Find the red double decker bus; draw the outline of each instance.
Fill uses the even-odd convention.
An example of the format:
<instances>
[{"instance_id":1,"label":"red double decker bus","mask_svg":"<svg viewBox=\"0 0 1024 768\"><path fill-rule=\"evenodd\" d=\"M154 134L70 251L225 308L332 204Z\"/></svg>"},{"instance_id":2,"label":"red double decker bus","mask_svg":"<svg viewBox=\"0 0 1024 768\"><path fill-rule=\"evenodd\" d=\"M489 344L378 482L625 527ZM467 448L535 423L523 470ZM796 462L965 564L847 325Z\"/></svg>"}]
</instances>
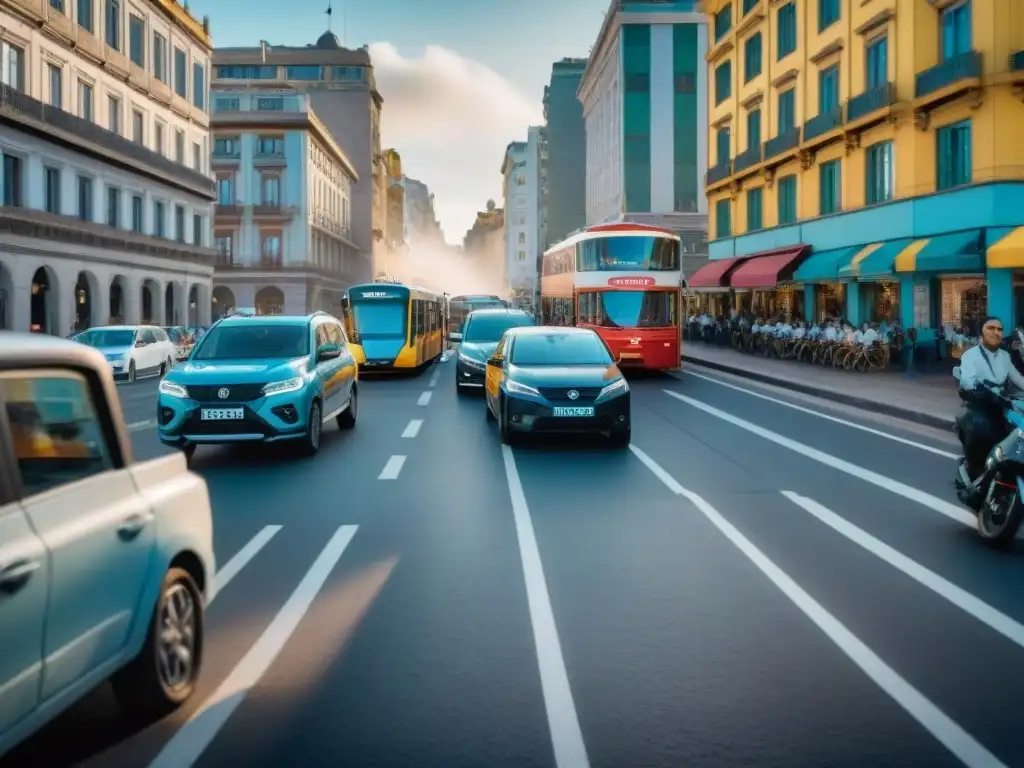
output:
<instances>
[{"instance_id":1,"label":"red double decker bus","mask_svg":"<svg viewBox=\"0 0 1024 768\"><path fill-rule=\"evenodd\" d=\"M595 329L624 366L657 370L672 370L680 367L681 322L680 297L681 271L680 238L668 229L639 224L618 223L591 226L573 234L546 252L542 260L540 321L546 325L576 325Z\"/></svg>"}]
</instances>

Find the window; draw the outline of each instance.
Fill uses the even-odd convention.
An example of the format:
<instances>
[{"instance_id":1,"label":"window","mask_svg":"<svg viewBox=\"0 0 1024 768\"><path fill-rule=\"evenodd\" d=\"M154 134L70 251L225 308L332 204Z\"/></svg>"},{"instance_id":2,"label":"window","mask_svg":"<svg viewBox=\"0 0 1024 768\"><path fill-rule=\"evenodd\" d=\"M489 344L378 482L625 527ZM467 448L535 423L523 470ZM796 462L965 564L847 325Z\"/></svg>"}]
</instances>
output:
<instances>
[{"instance_id":1,"label":"window","mask_svg":"<svg viewBox=\"0 0 1024 768\"><path fill-rule=\"evenodd\" d=\"M795 104L795 89L790 89L778 94L778 136L794 129L796 125Z\"/></svg>"},{"instance_id":2,"label":"window","mask_svg":"<svg viewBox=\"0 0 1024 768\"><path fill-rule=\"evenodd\" d=\"M218 234L215 238L215 246L221 259L226 263L230 263L232 253L233 243L232 235L228 234Z\"/></svg>"},{"instance_id":3,"label":"window","mask_svg":"<svg viewBox=\"0 0 1024 768\"><path fill-rule=\"evenodd\" d=\"M780 60L795 51L797 46L797 16L794 2L790 2L776 11L777 41L777 59Z\"/></svg>"},{"instance_id":4,"label":"window","mask_svg":"<svg viewBox=\"0 0 1024 768\"><path fill-rule=\"evenodd\" d=\"M866 170L865 168L866 189L865 200L868 205L887 201L893 199L894 189L893 146L891 141L886 141L868 147L865 154Z\"/></svg>"},{"instance_id":5,"label":"window","mask_svg":"<svg viewBox=\"0 0 1024 768\"><path fill-rule=\"evenodd\" d=\"M279 264L281 255L281 240L279 234L268 234L262 236L262 243L261 252L264 263L273 264Z\"/></svg>"},{"instance_id":6,"label":"window","mask_svg":"<svg viewBox=\"0 0 1024 768\"><path fill-rule=\"evenodd\" d=\"M193 93L192 97L194 106L202 110L206 110L206 92L205 69L203 65L197 61L193 61Z\"/></svg>"},{"instance_id":7,"label":"window","mask_svg":"<svg viewBox=\"0 0 1024 768\"><path fill-rule=\"evenodd\" d=\"M747 115L747 149L752 150L758 147L761 143L761 114L760 110L751 110Z\"/></svg>"},{"instance_id":8,"label":"window","mask_svg":"<svg viewBox=\"0 0 1024 768\"><path fill-rule=\"evenodd\" d=\"M760 32L748 38L744 45L744 64L745 82L749 82L762 73L762 36Z\"/></svg>"},{"instance_id":9,"label":"window","mask_svg":"<svg viewBox=\"0 0 1024 768\"><path fill-rule=\"evenodd\" d=\"M10 154L3 154L3 205L9 207L21 207L23 203L23 162L21 158Z\"/></svg>"},{"instance_id":10,"label":"window","mask_svg":"<svg viewBox=\"0 0 1024 768\"><path fill-rule=\"evenodd\" d=\"M23 49L4 41L0 41L0 52L2 52L2 60L0 60L0 82L16 90L24 91L25 79L25 55Z\"/></svg>"},{"instance_id":11,"label":"window","mask_svg":"<svg viewBox=\"0 0 1024 768\"><path fill-rule=\"evenodd\" d=\"M280 205L280 178L276 175L264 175L261 180L261 201L263 205Z\"/></svg>"},{"instance_id":12,"label":"window","mask_svg":"<svg viewBox=\"0 0 1024 768\"><path fill-rule=\"evenodd\" d=\"M747 211L747 232L757 231L763 227L763 189L759 187L747 191L746 199Z\"/></svg>"},{"instance_id":13,"label":"window","mask_svg":"<svg viewBox=\"0 0 1024 768\"><path fill-rule=\"evenodd\" d=\"M939 128L936 133L937 159L937 189L942 190L971 183L972 176L972 142L971 122L969 120Z\"/></svg>"},{"instance_id":14,"label":"window","mask_svg":"<svg viewBox=\"0 0 1024 768\"><path fill-rule=\"evenodd\" d=\"M145 66L145 23L144 19L134 14L129 14L129 59L138 66L144 68Z\"/></svg>"},{"instance_id":15,"label":"window","mask_svg":"<svg viewBox=\"0 0 1024 768\"><path fill-rule=\"evenodd\" d=\"M239 140L232 138L215 138L214 154L220 156L233 157L239 155Z\"/></svg>"},{"instance_id":16,"label":"window","mask_svg":"<svg viewBox=\"0 0 1024 768\"><path fill-rule=\"evenodd\" d=\"M821 215L825 215L840 212L842 205L841 182L841 160L837 159L822 163L819 167L820 176L819 185L819 211Z\"/></svg>"},{"instance_id":17,"label":"window","mask_svg":"<svg viewBox=\"0 0 1024 768\"><path fill-rule=\"evenodd\" d=\"M78 218L82 221L88 222L93 220L93 180L88 177L79 175L77 179L78 195Z\"/></svg>"},{"instance_id":18,"label":"window","mask_svg":"<svg viewBox=\"0 0 1024 768\"><path fill-rule=\"evenodd\" d=\"M888 81L887 54L888 36L883 36L868 43L865 53L865 65L866 69L865 76L866 86L868 90L881 86Z\"/></svg>"},{"instance_id":19,"label":"window","mask_svg":"<svg viewBox=\"0 0 1024 768\"><path fill-rule=\"evenodd\" d=\"M715 69L715 96L716 104L720 104L731 96L731 61L726 61Z\"/></svg>"},{"instance_id":20,"label":"window","mask_svg":"<svg viewBox=\"0 0 1024 768\"><path fill-rule=\"evenodd\" d=\"M942 10L940 23L941 31L941 50L942 60L946 61L972 50L971 2L969 1Z\"/></svg>"},{"instance_id":21,"label":"window","mask_svg":"<svg viewBox=\"0 0 1024 768\"><path fill-rule=\"evenodd\" d=\"M108 95L108 130L115 133L120 133L121 114L121 101L116 97Z\"/></svg>"},{"instance_id":22,"label":"window","mask_svg":"<svg viewBox=\"0 0 1024 768\"><path fill-rule=\"evenodd\" d=\"M166 236L166 214L164 202L159 201L154 201L153 208L153 236L162 238Z\"/></svg>"},{"instance_id":23,"label":"window","mask_svg":"<svg viewBox=\"0 0 1024 768\"><path fill-rule=\"evenodd\" d=\"M217 204L227 206L234 205L233 180L231 177L221 177L217 179Z\"/></svg>"},{"instance_id":24,"label":"window","mask_svg":"<svg viewBox=\"0 0 1024 768\"><path fill-rule=\"evenodd\" d=\"M717 201L715 208L716 230L716 238L727 237L731 235L731 203L729 199Z\"/></svg>"},{"instance_id":25,"label":"window","mask_svg":"<svg viewBox=\"0 0 1024 768\"><path fill-rule=\"evenodd\" d=\"M94 17L93 4L92 0L77 0L77 22L82 28L91 33L94 33Z\"/></svg>"},{"instance_id":26,"label":"window","mask_svg":"<svg viewBox=\"0 0 1024 768\"><path fill-rule=\"evenodd\" d=\"M143 197L140 195L134 195L132 198L132 223L131 228L134 233L142 234L143 230Z\"/></svg>"},{"instance_id":27,"label":"window","mask_svg":"<svg viewBox=\"0 0 1024 768\"><path fill-rule=\"evenodd\" d=\"M158 122L154 124L154 132L153 149L162 156L166 156L165 141L165 132L164 125Z\"/></svg>"},{"instance_id":28,"label":"window","mask_svg":"<svg viewBox=\"0 0 1024 768\"><path fill-rule=\"evenodd\" d=\"M203 244L203 220L201 214L193 214L193 244L200 246Z\"/></svg>"},{"instance_id":29,"label":"window","mask_svg":"<svg viewBox=\"0 0 1024 768\"><path fill-rule=\"evenodd\" d=\"M175 216L175 239L179 242L185 242L185 208L181 205L176 205L174 210Z\"/></svg>"},{"instance_id":30,"label":"window","mask_svg":"<svg viewBox=\"0 0 1024 768\"><path fill-rule=\"evenodd\" d=\"M120 0L106 0L105 13L105 25L106 41L109 46L117 51L121 51L121 12Z\"/></svg>"},{"instance_id":31,"label":"window","mask_svg":"<svg viewBox=\"0 0 1024 768\"><path fill-rule=\"evenodd\" d=\"M273 79L277 77L278 69L277 65L263 65L261 66L220 66L216 67L216 77L219 79Z\"/></svg>"},{"instance_id":32,"label":"window","mask_svg":"<svg viewBox=\"0 0 1024 768\"><path fill-rule=\"evenodd\" d=\"M188 76L187 57L185 51L179 48L175 47L174 52L174 90L177 95L183 98L187 98L188 94L188 85L187 80Z\"/></svg>"},{"instance_id":33,"label":"window","mask_svg":"<svg viewBox=\"0 0 1024 768\"><path fill-rule=\"evenodd\" d=\"M798 217L797 204L797 178L794 174L779 179L777 184L778 222L779 226L796 223Z\"/></svg>"},{"instance_id":34,"label":"window","mask_svg":"<svg viewBox=\"0 0 1024 768\"><path fill-rule=\"evenodd\" d=\"M298 66L292 66L286 67L286 80L309 81L315 81L324 79L325 68L317 65L302 65Z\"/></svg>"},{"instance_id":35,"label":"window","mask_svg":"<svg viewBox=\"0 0 1024 768\"><path fill-rule=\"evenodd\" d=\"M521 244L525 244L526 240L525 235L525 233L520 232L518 235L518 243Z\"/></svg>"},{"instance_id":36,"label":"window","mask_svg":"<svg viewBox=\"0 0 1024 768\"><path fill-rule=\"evenodd\" d=\"M167 39L158 33L154 32L153 37L153 48L152 55L153 75L162 83L167 83Z\"/></svg>"},{"instance_id":37,"label":"window","mask_svg":"<svg viewBox=\"0 0 1024 768\"><path fill-rule=\"evenodd\" d=\"M184 131L180 130L176 130L175 137L175 160L180 164L184 165L185 161L185 138Z\"/></svg>"},{"instance_id":38,"label":"window","mask_svg":"<svg viewBox=\"0 0 1024 768\"><path fill-rule=\"evenodd\" d=\"M720 165L728 162L730 158L731 148L731 132L729 128L720 128L716 134L716 164Z\"/></svg>"},{"instance_id":39,"label":"window","mask_svg":"<svg viewBox=\"0 0 1024 768\"><path fill-rule=\"evenodd\" d=\"M144 125L145 119L143 113L137 110L133 110L132 117L132 141L140 145L144 145Z\"/></svg>"},{"instance_id":40,"label":"window","mask_svg":"<svg viewBox=\"0 0 1024 768\"><path fill-rule=\"evenodd\" d=\"M837 64L819 72L819 114L827 114L836 108L839 103L839 66Z\"/></svg>"},{"instance_id":41,"label":"window","mask_svg":"<svg viewBox=\"0 0 1024 768\"><path fill-rule=\"evenodd\" d=\"M363 67L357 66L332 66L331 79L337 81L345 80L346 81L363 81L365 76Z\"/></svg>"},{"instance_id":42,"label":"window","mask_svg":"<svg viewBox=\"0 0 1024 768\"><path fill-rule=\"evenodd\" d=\"M117 188L107 187L107 225L115 228L120 226L121 191Z\"/></svg>"},{"instance_id":43,"label":"window","mask_svg":"<svg viewBox=\"0 0 1024 768\"><path fill-rule=\"evenodd\" d=\"M61 13L65 13L64 0L49 0L49 5L53 8Z\"/></svg>"},{"instance_id":44,"label":"window","mask_svg":"<svg viewBox=\"0 0 1024 768\"><path fill-rule=\"evenodd\" d=\"M194 142L193 147L193 168L198 171L202 172L202 153L201 146L198 142Z\"/></svg>"},{"instance_id":45,"label":"window","mask_svg":"<svg viewBox=\"0 0 1024 768\"><path fill-rule=\"evenodd\" d=\"M0 398L4 402L25 496L31 496L97 475L113 468L101 424L94 410L86 380L77 373L35 373L26 371L7 374L0 378Z\"/></svg>"},{"instance_id":46,"label":"window","mask_svg":"<svg viewBox=\"0 0 1024 768\"><path fill-rule=\"evenodd\" d=\"M44 203L45 211L52 214L61 214L61 174L58 168L50 167L46 167L44 177Z\"/></svg>"},{"instance_id":47,"label":"window","mask_svg":"<svg viewBox=\"0 0 1024 768\"><path fill-rule=\"evenodd\" d=\"M838 21L840 17L840 0L818 0L818 28L819 32L823 31Z\"/></svg>"},{"instance_id":48,"label":"window","mask_svg":"<svg viewBox=\"0 0 1024 768\"><path fill-rule=\"evenodd\" d=\"M257 154L265 156L279 156L284 154L284 142L283 138L271 137L259 137L257 143Z\"/></svg>"},{"instance_id":49,"label":"window","mask_svg":"<svg viewBox=\"0 0 1024 768\"><path fill-rule=\"evenodd\" d=\"M761 0L743 0L742 11L743 16L745 16L753 10L758 4Z\"/></svg>"},{"instance_id":50,"label":"window","mask_svg":"<svg viewBox=\"0 0 1024 768\"><path fill-rule=\"evenodd\" d=\"M726 4L714 17L714 33L716 42L723 38L732 29L732 4Z\"/></svg>"},{"instance_id":51,"label":"window","mask_svg":"<svg viewBox=\"0 0 1024 768\"><path fill-rule=\"evenodd\" d=\"M62 68L53 64L47 64L49 87L49 104L54 107L59 108L63 108L62 76Z\"/></svg>"},{"instance_id":52,"label":"window","mask_svg":"<svg viewBox=\"0 0 1024 768\"><path fill-rule=\"evenodd\" d=\"M78 95L79 117L92 121L93 119L93 87L83 81L79 81Z\"/></svg>"}]
</instances>

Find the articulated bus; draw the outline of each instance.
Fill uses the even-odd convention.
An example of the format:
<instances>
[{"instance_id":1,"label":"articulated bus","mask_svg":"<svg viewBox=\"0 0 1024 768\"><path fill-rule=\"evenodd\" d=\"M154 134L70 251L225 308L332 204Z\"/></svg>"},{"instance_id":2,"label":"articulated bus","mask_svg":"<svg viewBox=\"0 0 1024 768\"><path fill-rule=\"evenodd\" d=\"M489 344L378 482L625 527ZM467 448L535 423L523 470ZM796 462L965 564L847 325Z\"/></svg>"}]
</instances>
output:
<instances>
[{"instance_id":1,"label":"articulated bus","mask_svg":"<svg viewBox=\"0 0 1024 768\"><path fill-rule=\"evenodd\" d=\"M369 371L409 370L418 368L441 356L444 345L443 333L444 301L443 296L420 288L398 284L378 282L350 287L343 298L343 315L351 350L360 368Z\"/></svg>"},{"instance_id":2,"label":"articulated bus","mask_svg":"<svg viewBox=\"0 0 1024 768\"><path fill-rule=\"evenodd\" d=\"M501 308L508 306L508 302L495 295L461 295L452 297L448 301L449 323L449 339L456 342L461 340L462 328L469 313L478 309Z\"/></svg>"},{"instance_id":3,"label":"articulated bus","mask_svg":"<svg viewBox=\"0 0 1024 768\"><path fill-rule=\"evenodd\" d=\"M540 322L546 325L574 325L593 328L607 344L622 366L655 370L679 369L681 359L680 308L681 262L679 237L669 230L640 224L617 223L588 227L575 233L545 252L542 262Z\"/></svg>"}]
</instances>

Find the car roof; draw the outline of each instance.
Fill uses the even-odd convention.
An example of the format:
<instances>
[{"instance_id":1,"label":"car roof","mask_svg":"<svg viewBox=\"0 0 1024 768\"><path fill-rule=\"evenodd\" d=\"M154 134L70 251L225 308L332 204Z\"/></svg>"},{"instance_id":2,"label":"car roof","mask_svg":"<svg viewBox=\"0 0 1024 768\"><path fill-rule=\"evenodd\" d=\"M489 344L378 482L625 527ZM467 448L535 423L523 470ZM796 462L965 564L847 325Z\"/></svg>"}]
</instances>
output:
<instances>
[{"instance_id":1,"label":"car roof","mask_svg":"<svg viewBox=\"0 0 1024 768\"><path fill-rule=\"evenodd\" d=\"M561 326L521 326L515 328L509 329L508 333L518 336L531 335L553 335L576 336L585 336L596 335L596 332L588 328L584 328Z\"/></svg>"},{"instance_id":2,"label":"car roof","mask_svg":"<svg viewBox=\"0 0 1024 768\"><path fill-rule=\"evenodd\" d=\"M520 316L532 316L532 314L523 310L519 309L492 307L494 308L485 308L474 310L469 313L469 317L482 316L507 316L511 315Z\"/></svg>"},{"instance_id":3,"label":"car roof","mask_svg":"<svg viewBox=\"0 0 1024 768\"><path fill-rule=\"evenodd\" d=\"M232 315L219 320L218 325L241 325L249 323L258 323L261 325L277 325L288 326L307 325L315 315Z\"/></svg>"},{"instance_id":4,"label":"car roof","mask_svg":"<svg viewBox=\"0 0 1024 768\"><path fill-rule=\"evenodd\" d=\"M84 333L90 331L102 330L121 331L135 331L142 328L149 328L158 327L160 326L147 325L143 325L120 325L100 326L96 326L86 329L79 333Z\"/></svg>"}]
</instances>

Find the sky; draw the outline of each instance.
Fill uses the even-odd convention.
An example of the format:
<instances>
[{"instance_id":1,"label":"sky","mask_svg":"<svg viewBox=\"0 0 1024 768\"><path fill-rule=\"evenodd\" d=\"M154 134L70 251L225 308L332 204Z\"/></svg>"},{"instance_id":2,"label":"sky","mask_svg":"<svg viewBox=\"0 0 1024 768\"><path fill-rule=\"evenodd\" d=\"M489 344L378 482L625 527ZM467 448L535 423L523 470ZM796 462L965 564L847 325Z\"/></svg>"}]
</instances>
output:
<instances>
[{"instance_id":1,"label":"sky","mask_svg":"<svg viewBox=\"0 0 1024 768\"><path fill-rule=\"evenodd\" d=\"M370 45L377 84L383 98L382 143L399 151L405 173L426 183L435 195L435 208L449 242L458 244L489 197L502 205L500 168L507 143L525 140L528 125L543 123L542 98L553 62L564 57L586 57L597 37L609 0L333 0L332 28L348 48ZM303 45L314 42L328 26L327 0L291 0L286 4L264 0L189 0L189 8L194 17L210 16L214 46L256 46L262 38L272 45Z\"/></svg>"}]
</instances>

